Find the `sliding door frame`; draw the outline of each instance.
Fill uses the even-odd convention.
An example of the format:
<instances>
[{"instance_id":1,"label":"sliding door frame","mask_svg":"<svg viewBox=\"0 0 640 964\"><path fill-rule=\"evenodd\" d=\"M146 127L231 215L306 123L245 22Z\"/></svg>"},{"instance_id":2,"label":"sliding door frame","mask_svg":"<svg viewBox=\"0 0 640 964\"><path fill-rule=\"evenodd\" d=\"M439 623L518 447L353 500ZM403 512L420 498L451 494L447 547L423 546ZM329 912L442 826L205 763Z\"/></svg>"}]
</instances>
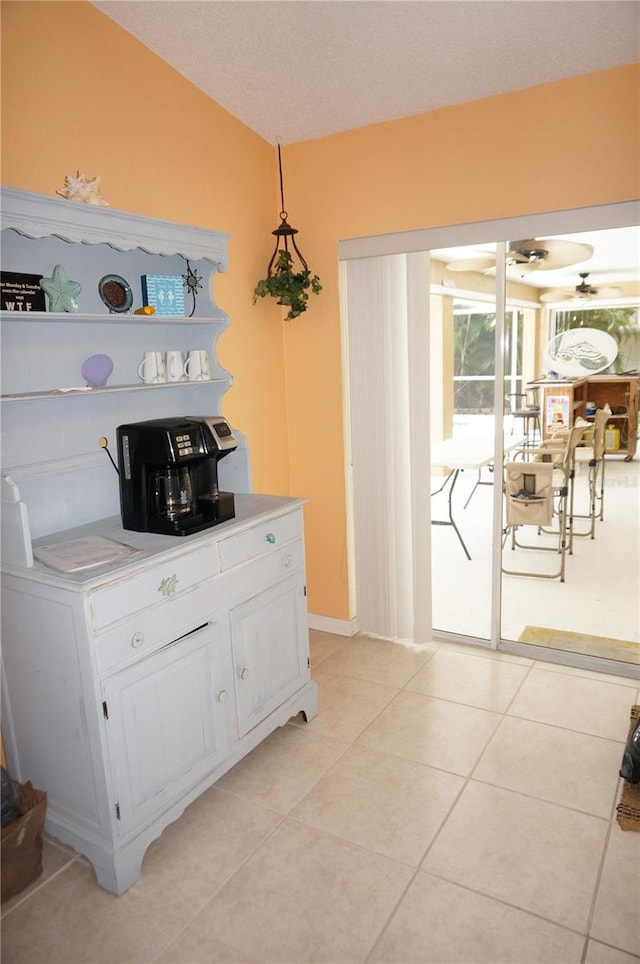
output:
<instances>
[{"instance_id":1,"label":"sliding door frame","mask_svg":"<svg viewBox=\"0 0 640 964\"><path fill-rule=\"evenodd\" d=\"M635 226L640 224L640 202L636 200L583 208L546 212L488 221L428 228L392 234L342 240L338 245L339 261L403 254L414 256L407 259L408 333L411 348L410 431L412 450L412 506L415 522L421 530L430 524L429 501L416 498L429 471L428 393L416 367L421 359L428 359L428 332L425 328L424 269L429 264L428 255L432 249L487 243L497 243L497 262L495 374L496 384L504 384L504 339L506 284L505 258L507 241L520 238L531 238ZM537 647L501 640L501 570L502 498L500 486L494 486L491 615L491 647L530 656L541 655L545 659L628 676L631 668L627 665L616 667L614 662L569 653L553 654L546 650L535 653ZM429 577L429 600L415 598L414 630L416 642L424 642L430 636L431 592ZM430 568L430 539L417 541L414 571ZM503 452L502 422L496 417L494 444L497 464L502 464ZM346 485L348 532L353 533L353 504L351 487ZM343 368L348 371L348 340L344 334L346 318L343 312ZM348 390L345 386L345 425L349 425ZM349 465L350 454L347 441L345 465ZM477 644L486 646L486 640L477 639ZM425 411L427 415L426 433L423 424ZM428 291L425 315L428 319Z\"/></svg>"}]
</instances>

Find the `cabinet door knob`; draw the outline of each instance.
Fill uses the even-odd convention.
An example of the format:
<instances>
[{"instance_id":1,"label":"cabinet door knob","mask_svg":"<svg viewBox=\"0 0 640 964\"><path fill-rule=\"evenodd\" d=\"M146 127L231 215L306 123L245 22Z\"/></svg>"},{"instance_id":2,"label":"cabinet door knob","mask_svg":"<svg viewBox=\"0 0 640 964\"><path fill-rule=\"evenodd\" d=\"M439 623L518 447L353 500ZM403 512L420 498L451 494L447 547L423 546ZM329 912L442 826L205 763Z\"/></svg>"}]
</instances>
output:
<instances>
[{"instance_id":1,"label":"cabinet door knob","mask_svg":"<svg viewBox=\"0 0 640 964\"><path fill-rule=\"evenodd\" d=\"M218 694L217 698L218 702L222 703L226 701L227 699L228 693L226 690L222 689Z\"/></svg>"},{"instance_id":2,"label":"cabinet door knob","mask_svg":"<svg viewBox=\"0 0 640 964\"><path fill-rule=\"evenodd\" d=\"M245 667L240 671L239 676L241 680L245 680L248 678L249 674L249 670Z\"/></svg>"},{"instance_id":3,"label":"cabinet door knob","mask_svg":"<svg viewBox=\"0 0 640 964\"><path fill-rule=\"evenodd\" d=\"M176 592L177 587L178 577L174 574L163 579L157 591L161 593L163 597L167 598Z\"/></svg>"},{"instance_id":4,"label":"cabinet door knob","mask_svg":"<svg viewBox=\"0 0 640 964\"><path fill-rule=\"evenodd\" d=\"M270 544L275 544L276 540L276 536L272 533L268 533L266 536L266 541Z\"/></svg>"},{"instance_id":5,"label":"cabinet door knob","mask_svg":"<svg viewBox=\"0 0 640 964\"><path fill-rule=\"evenodd\" d=\"M286 556L284 563L285 567L290 568L294 567L295 561L295 557L291 554L290 554Z\"/></svg>"},{"instance_id":6,"label":"cabinet door knob","mask_svg":"<svg viewBox=\"0 0 640 964\"><path fill-rule=\"evenodd\" d=\"M144 633L139 631L132 634L130 639L130 643L133 648L139 648L143 645L144 641Z\"/></svg>"}]
</instances>

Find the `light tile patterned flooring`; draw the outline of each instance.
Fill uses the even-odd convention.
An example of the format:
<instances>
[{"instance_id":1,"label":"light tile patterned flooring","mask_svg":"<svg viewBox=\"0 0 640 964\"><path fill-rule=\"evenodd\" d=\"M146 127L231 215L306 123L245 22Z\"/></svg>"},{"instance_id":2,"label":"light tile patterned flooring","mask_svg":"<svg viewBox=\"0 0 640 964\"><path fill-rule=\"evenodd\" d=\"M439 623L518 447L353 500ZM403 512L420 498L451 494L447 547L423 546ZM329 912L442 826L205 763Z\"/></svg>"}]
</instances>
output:
<instances>
[{"instance_id":1,"label":"light tile patterned flooring","mask_svg":"<svg viewBox=\"0 0 640 964\"><path fill-rule=\"evenodd\" d=\"M119 899L100 889L87 862L47 839L43 878L2 907L3 964L117 964L243 962L486 962L490 964L628 964L640 961L640 833L622 832L615 820L619 769L631 705L640 701L637 681L445 644L411 648L361 636L351 640L311 631L313 674L319 685L320 714L308 725L297 720L278 730L199 799L147 851L141 880Z\"/></svg>"}]
</instances>

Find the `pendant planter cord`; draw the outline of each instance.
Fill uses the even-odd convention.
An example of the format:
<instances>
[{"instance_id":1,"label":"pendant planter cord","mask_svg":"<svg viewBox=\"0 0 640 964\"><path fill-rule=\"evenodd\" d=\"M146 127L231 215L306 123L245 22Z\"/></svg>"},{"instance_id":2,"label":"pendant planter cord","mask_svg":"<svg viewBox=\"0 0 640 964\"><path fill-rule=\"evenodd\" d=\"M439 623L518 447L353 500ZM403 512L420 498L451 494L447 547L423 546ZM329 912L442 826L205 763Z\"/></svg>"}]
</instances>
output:
<instances>
[{"instance_id":1,"label":"pendant planter cord","mask_svg":"<svg viewBox=\"0 0 640 964\"><path fill-rule=\"evenodd\" d=\"M275 298L279 304L289 308L285 320L291 320L306 311L309 294L309 289L316 294L322 289L318 276L311 274L307 264L295 241L295 235L299 232L287 222L288 215L285 209L281 149L278 144L278 158L281 202L280 224L272 233L276 238L275 249L268 266L266 279L259 281L254 290L254 305L259 297L271 296ZM298 259L301 269L296 267L294 257Z\"/></svg>"}]
</instances>

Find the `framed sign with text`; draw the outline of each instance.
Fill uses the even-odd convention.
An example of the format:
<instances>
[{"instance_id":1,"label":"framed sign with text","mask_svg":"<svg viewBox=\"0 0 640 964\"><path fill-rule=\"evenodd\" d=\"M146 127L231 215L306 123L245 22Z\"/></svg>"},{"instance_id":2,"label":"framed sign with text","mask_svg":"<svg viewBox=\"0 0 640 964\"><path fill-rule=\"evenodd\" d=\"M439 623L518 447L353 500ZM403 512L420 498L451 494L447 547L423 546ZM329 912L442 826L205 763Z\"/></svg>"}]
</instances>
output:
<instances>
[{"instance_id":1,"label":"framed sign with text","mask_svg":"<svg viewBox=\"0 0 640 964\"><path fill-rule=\"evenodd\" d=\"M40 284L42 275L2 271L0 275L0 306L2 310L15 312L46 311L45 293Z\"/></svg>"}]
</instances>

